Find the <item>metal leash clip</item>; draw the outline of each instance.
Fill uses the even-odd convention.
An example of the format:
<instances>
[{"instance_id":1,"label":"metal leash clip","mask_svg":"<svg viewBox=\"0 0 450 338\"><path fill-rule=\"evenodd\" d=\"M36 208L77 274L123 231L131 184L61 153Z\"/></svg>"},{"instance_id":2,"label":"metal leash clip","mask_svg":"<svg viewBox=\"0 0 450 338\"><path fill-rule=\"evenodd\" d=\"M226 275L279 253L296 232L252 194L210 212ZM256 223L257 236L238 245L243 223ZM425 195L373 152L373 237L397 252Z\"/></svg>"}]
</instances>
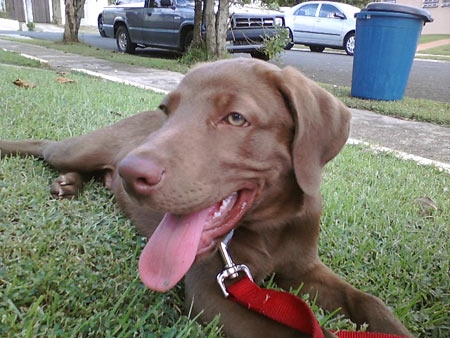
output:
<instances>
[{"instance_id":1,"label":"metal leash clip","mask_svg":"<svg viewBox=\"0 0 450 338\"><path fill-rule=\"evenodd\" d=\"M240 264L242 265L236 265L232 260L227 248L228 243L231 239L234 233L234 230L231 230L223 241L219 245L219 251L223 259L225 264L225 268L222 272L218 274L216 278L219 285L226 299L229 295L226 289L225 280L229 278L233 279L238 277L238 273L241 271L245 272L245 273L252 282L253 280L251 273L249 269L246 265Z\"/></svg>"}]
</instances>

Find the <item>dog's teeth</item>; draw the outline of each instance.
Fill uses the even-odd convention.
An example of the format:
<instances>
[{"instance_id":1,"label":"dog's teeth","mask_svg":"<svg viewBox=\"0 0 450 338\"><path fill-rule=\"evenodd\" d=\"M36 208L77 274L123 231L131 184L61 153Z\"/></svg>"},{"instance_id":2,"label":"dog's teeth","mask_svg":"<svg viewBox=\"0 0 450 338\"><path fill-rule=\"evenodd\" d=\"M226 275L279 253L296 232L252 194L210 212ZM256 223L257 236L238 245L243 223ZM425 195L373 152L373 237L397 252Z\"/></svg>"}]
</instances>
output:
<instances>
[{"instance_id":1,"label":"dog's teeth","mask_svg":"<svg viewBox=\"0 0 450 338\"><path fill-rule=\"evenodd\" d=\"M225 199L223 201L220 209L222 210L226 208L231 201L236 195L238 193L234 192Z\"/></svg>"},{"instance_id":2,"label":"dog's teeth","mask_svg":"<svg viewBox=\"0 0 450 338\"><path fill-rule=\"evenodd\" d=\"M221 217L223 212L227 208L229 204L233 199L235 197L237 193L235 192L233 193L223 200L221 205L218 211L215 212L213 216L215 218Z\"/></svg>"}]
</instances>

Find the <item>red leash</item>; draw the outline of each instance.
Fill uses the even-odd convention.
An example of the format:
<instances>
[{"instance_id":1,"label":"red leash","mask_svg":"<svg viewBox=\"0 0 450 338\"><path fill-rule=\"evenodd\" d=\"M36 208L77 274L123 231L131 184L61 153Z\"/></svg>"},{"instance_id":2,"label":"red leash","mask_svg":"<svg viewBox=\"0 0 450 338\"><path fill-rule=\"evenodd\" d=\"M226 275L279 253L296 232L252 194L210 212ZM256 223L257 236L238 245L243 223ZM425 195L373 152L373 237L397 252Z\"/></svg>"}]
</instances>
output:
<instances>
[{"instance_id":1,"label":"red leash","mask_svg":"<svg viewBox=\"0 0 450 338\"><path fill-rule=\"evenodd\" d=\"M240 280L234 283L227 289L230 295L230 299L244 306L269 318L306 334L310 334L312 338L323 338L324 336L318 322L309 306L300 298L290 293L260 288L246 276ZM400 336L390 334L365 332L338 331L333 333L340 338L405 338Z\"/></svg>"},{"instance_id":2,"label":"red leash","mask_svg":"<svg viewBox=\"0 0 450 338\"><path fill-rule=\"evenodd\" d=\"M290 293L260 288L252 281L252 277L247 266L234 264L227 250L227 244L232 236L231 232L219 246L219 251L225 262L225 270L217 275L217 280L225 296L245 307L280 323L303 333L311 335L312 338L324 338L322 330L310 307L300 298ZM406 338L399 336L390 334L362 332L338 331L340 332L333 332L340 338ZM227 288L224 281L229 278L232 279L238 276L239 271L244 271L247 275Z\"/></svg>"},{"instance_id":3,"label":"red leash","mask_svg":"<svg viewBox=\"0 0 450 338\"><path fill-rule=\"evenodd\" d=\"M263 289L258 286L246 276L246 277L228 287L228 291L230 294L230 299L250 309L285 325L295 329L303 333L310 334L314 338L324 338L320 325L308 305L301 299L292 294L284 292L280 292L275 290Z\"/></svg>"}]
</instances>

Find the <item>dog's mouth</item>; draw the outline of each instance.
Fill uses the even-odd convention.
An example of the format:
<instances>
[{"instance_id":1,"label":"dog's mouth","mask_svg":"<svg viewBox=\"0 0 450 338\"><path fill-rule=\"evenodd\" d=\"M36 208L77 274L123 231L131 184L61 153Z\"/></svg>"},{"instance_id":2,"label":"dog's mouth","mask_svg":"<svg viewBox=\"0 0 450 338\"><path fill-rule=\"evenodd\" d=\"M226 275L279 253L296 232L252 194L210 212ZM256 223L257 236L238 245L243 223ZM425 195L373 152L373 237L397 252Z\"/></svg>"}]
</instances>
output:
<instances>
[{"instance_id":1,"label":"dog's mouth","mask_svg":"<svg viewBox=\"0 0 450 338\"><path fill-rule=\"evenodd\" d=\"M139 271L142 282L150 289L162 292L169 290L182 279L194 262L196 257L213 249L216 245L218 240L232 230L252 204L256 193L256 189L244 189L235 192L213 205L187 215L178 215L167 213L149 240L141 254L139 261Z\"/></svg>"}]
</instances>

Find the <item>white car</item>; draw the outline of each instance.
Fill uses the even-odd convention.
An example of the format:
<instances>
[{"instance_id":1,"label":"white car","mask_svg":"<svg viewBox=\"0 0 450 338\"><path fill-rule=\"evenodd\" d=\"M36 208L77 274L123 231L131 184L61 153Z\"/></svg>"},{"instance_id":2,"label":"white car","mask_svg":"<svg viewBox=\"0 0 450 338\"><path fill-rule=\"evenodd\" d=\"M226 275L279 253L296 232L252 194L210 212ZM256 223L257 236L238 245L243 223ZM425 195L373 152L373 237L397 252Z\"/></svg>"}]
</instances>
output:
<instances>
[{"instance_id":1,"label":"white car","mask_svg":"<svg viewBox=\"0 0 450 338\"><path fill-rule=\"evenodd\" d=\"M348 55L353 55L355 42L355 32L356 24L355 13L360 12L359 8L347 4L325 1L310 1L295 6L285 11L285 23L289 30L291 41L298 44L302 44L310 47L311 51L316 52L321 52L327 47L339 49L344 49Z\"/></svg>"}]
</instances>

